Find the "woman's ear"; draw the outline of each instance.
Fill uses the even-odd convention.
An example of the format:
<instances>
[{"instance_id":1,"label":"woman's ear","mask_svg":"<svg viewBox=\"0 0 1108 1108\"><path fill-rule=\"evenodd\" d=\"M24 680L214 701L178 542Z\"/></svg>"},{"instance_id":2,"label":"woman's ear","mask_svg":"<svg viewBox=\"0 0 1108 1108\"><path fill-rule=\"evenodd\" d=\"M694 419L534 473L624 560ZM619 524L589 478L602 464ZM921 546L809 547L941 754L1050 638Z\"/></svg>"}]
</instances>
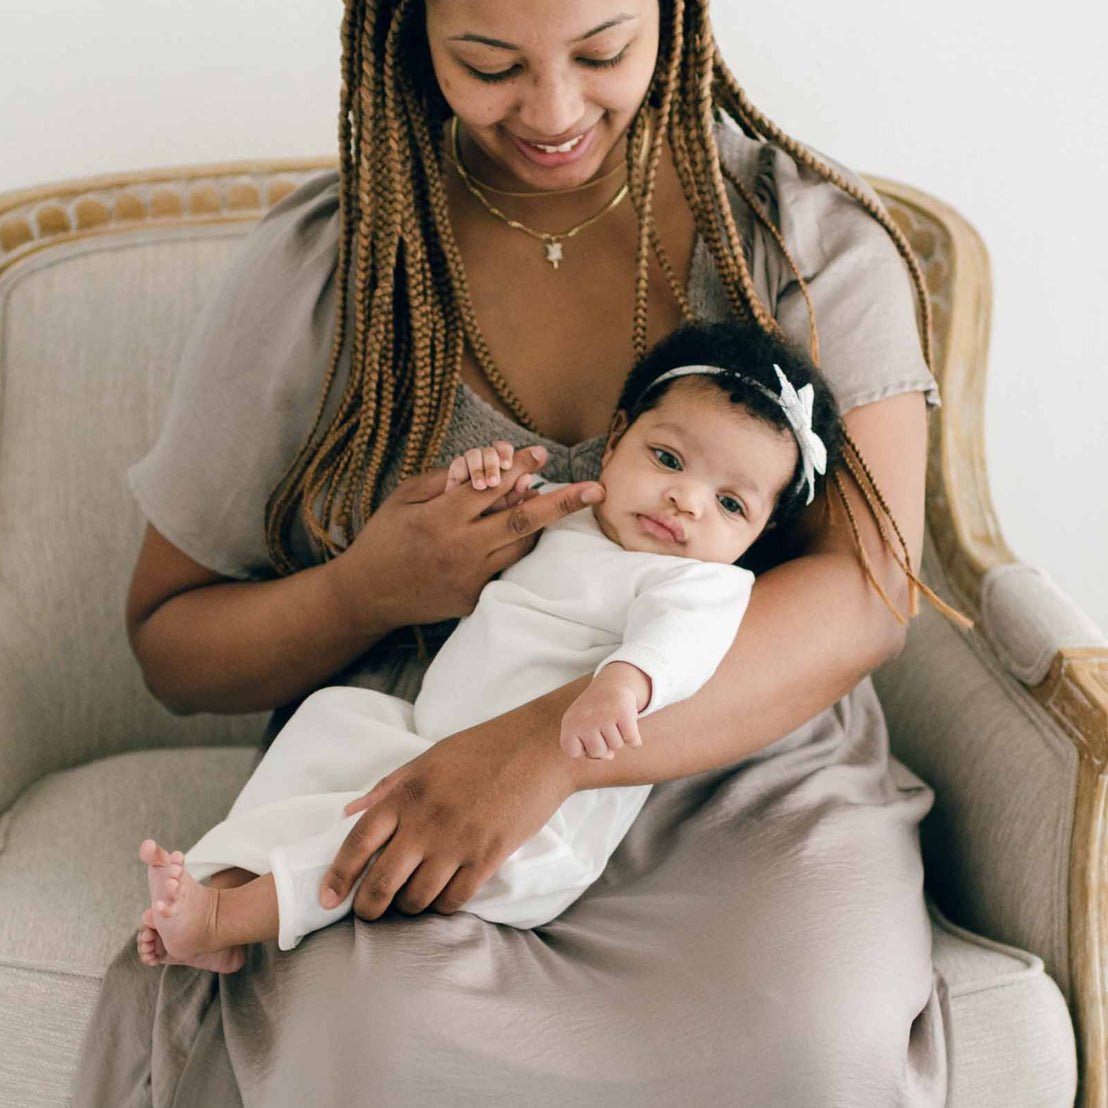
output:
<instances>
[{"instance_id":1,"label":"woman's ear","mask_svg":"<svg viewBox=\"0 0 1108 1108\"><path fill-rule=\"evenodd\" d=\"M616 446L629 426L629 420L626 411L619 409L613 415L609 425L607 441L602 459L602 465L607 464Z\"/></svg>"}]
</instances>

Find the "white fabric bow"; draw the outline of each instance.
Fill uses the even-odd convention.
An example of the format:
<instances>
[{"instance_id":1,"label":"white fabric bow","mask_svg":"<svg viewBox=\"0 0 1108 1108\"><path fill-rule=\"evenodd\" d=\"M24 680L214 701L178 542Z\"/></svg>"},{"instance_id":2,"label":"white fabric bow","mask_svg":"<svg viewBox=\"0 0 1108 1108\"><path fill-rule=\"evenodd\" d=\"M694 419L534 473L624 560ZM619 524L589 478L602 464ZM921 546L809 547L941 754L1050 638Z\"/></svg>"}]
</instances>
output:
<instances>
[{"instance_id":1,"label":"white fabric bow","mask_svg":"<svg viewBox=\"0 0 1108 1108\"><path fill-rule=\"evenodd\" d=\"M801 458L803 478L808 484L807 505L814 499L814 472L823 475L826 471L827 453L825 445L812 428L812 416L814 397L814 387L809 383L797 391L775 362L774 367L781 386L781 394L777 399L788 420L797 440Z\"/></svg>"}]
</instances>

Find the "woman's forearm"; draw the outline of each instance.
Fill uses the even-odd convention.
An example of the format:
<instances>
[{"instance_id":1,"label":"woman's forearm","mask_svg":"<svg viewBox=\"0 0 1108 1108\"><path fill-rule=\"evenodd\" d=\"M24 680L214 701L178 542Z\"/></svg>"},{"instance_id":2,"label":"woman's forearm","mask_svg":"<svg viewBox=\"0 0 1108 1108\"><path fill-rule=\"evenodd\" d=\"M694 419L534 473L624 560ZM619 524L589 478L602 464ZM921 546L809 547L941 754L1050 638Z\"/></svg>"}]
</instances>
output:
<instances>
[{"instance_id":1,"label":"woman's forearm","mask_svg":"<svg viewBox=\"0 0 1108 1108\"><path fill-rule=\"evenodd\" d=\"M712 678L692 697L639 720L642 748L620 750L613 761L575 759L572 767L575 789L659 782L738 762L792 731L840 699L866 675L899 649L904 633L863 575L856 559L838 552L802 556L759 577L738 636Z\"/></svg>"},{"instance_id":2,"label":"woman's forearm","mask_svg":"<svg viewBox=\"0 0 1108 1108\"><path fill-rule=\"evenodd\" d=\"M224 582L189 589L165 601L132 629L131 643L150 691L174 713L213 712L233 713L272 709L300 698L325 683L394 628L361 598L355 605L344 588L338 559L277 580L261 582Z\"/></svg>"}]
</instances>

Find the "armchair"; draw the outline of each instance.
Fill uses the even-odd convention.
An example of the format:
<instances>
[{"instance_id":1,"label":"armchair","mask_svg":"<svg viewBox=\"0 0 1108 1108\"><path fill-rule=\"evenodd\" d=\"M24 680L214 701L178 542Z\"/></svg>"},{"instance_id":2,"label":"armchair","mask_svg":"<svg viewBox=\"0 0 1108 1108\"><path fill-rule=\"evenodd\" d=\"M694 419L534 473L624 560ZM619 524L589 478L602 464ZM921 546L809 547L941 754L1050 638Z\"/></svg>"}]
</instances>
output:
<instances>
[{"instance_id":1,"label":"armchair","mask_svg":"<svg viewBox=\"0 0 1108 1108\"><path fill-rule=\"evenodd\" d=\"M156 435L188 328L242 236L268 207L330 161L285 161L182 168L69 182L0 196L0 1107L64 1105L83 1032L108 960L135 929L146 881L134 853L143 836L186 844L223 816L251 768L261 716L174 718L148 695L127 647L122 618L127 580L144 523L121 478ZM921 258L935 302L937 368L946 403L931 426L926 575L978 619L975 631L964 635L926 611L913 628L905 651L878 676L897 755L934 786L938 800L922 831L934 943L947 1027L952 1106L979 1108L1073 1104L1079 1071L1081 1105L1108 1107L1106 958L1108 891L1104 838L1108 744L1108 642L1045 578L1007 552L990 506L980 443L990 292L986 252L971 228L946 205L902 185L874 182Z\"/></svg>"}]
</instances>

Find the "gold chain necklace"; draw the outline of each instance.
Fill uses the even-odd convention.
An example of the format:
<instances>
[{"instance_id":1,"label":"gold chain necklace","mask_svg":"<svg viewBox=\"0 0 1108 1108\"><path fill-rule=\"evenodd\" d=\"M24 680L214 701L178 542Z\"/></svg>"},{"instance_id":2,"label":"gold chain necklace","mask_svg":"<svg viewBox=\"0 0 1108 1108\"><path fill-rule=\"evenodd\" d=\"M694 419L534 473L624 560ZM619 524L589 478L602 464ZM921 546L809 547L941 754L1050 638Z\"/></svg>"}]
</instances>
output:
<instances>
[{"instance_id":1,"label":"gold chain necklace","mask_svg":"<svg viewBox=\"0 0 1108 1108\"><path fill-rule=\"evenodd\" d=\"M579 193L593 189L609 180L625 169L623 162L618 163L602 176L593 178L580 185L560 189L519 191L496 188L460 167L460 158L454 158L450 153L446 153L446 159L461 173L467 173L471 182L483 192L509 197L523 199L545 198Z\"/></svg>"},{"instance_id":2,"label":"gold chain necklace","mask_svg":"<svg viewBox=\"0 0 1108 1108\"><path fill-rule=\"evenodd\" d=\"M509 217L490 202L479 189L461 162L458 146L458 118L454 116L451 123L451 161L468 191L482 204L489 213L513 228L543 242L546 259L556 271L563 258L562 244L601 218L622 201L629 191L628 181L624 182L616 193L605 203L601 209L580 223L560 233L554 233L537 230Z\"/></svg>"}]
</instances>

